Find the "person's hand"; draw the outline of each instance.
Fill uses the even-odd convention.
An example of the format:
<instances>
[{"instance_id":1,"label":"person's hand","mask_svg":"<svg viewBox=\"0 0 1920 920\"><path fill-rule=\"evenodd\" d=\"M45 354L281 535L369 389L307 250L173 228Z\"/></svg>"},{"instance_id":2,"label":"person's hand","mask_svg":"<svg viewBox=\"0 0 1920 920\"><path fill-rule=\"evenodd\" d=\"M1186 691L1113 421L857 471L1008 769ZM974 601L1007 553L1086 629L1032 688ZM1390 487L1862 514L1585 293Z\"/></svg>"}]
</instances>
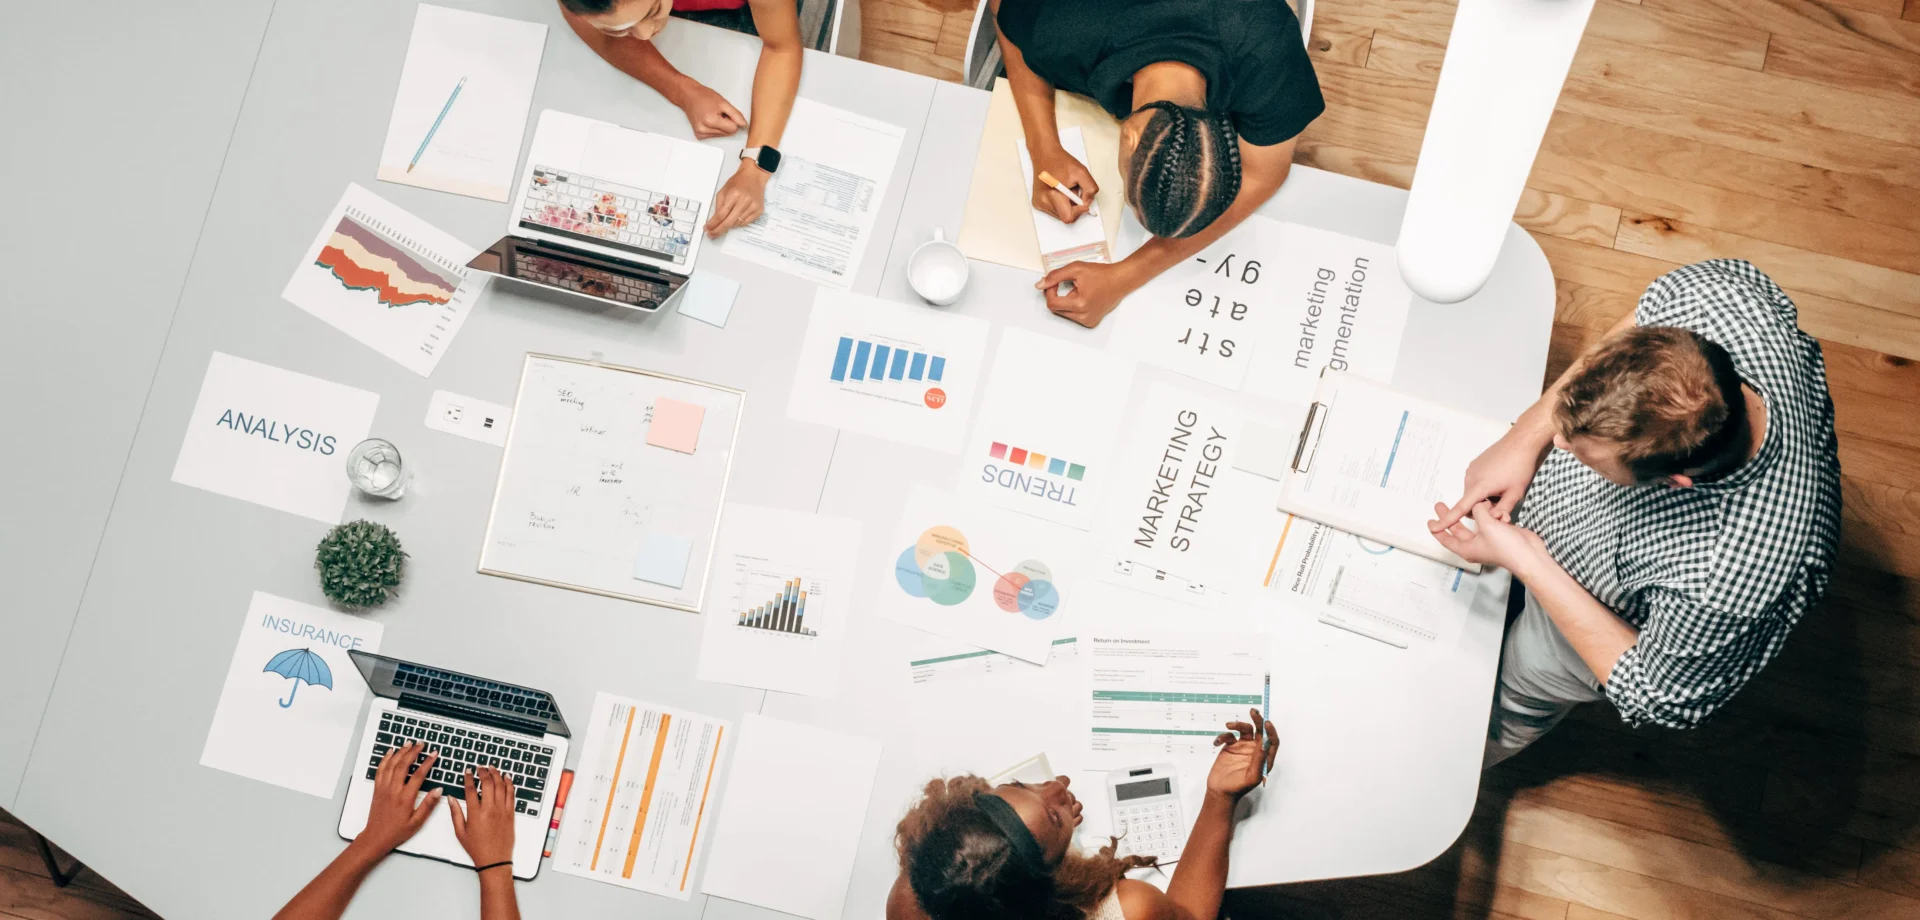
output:
<instances>
[{"instance_id":1,"label":"person's hand","mask_svg":"<svg viewBox=\"0 0 1920 920\"><path fill-rule=\"evenodd\" d=\"M1089 328L1097 326L1139 283L1124 263L1110 264L1081 261L1068 264L1048 273L1035 286L1044 292L1048 309L1055 314ZM1066 281L1072 285L1063 292L1060 287Z\"/></svg>"},{"instance_id":2,"label":"person's hand","mask_svg":"<svg viewBox=\"0 0 1920 920\"><path fill-rule=\"evenodd\" d=\"M1215 737L1214 744L1220 748L1207 778L1206 793L1237 799L1264 782L1265 773L1270 770L1276 758L1279 742L1274 724L1265 720L1258 710L1249 709L1251 723L1235 721L1227 724L1228 730Z\"/></svg>"},{"instance_id":3,"label":"person's hand","mask_svg":"<svg viewBox=\"0 0 1920 920\"><path fill-rule=\"evenodd\" d=\"M371 805L366 825L356 839L382 854L389 852L412 837L423 825L441 798L441 790L435 789L422 798L417 796L439 754L431 752L409 777L407 767L415 762L425 747L420 743L411 743L390 751L383 759L377 771Z\"/></svg>"},{"instance_id":4,"label":"person's hand","mask_svg":"<svg viewBox=\"0 0 1920 920\"><path fill-rule=\"evenodd\" d=\"M697 139L707 139L732 135L747 126L748 119L717 92L696 81L689 80L673 102L684 112Z\"/></svg>"},{"instance_id":5,"label":"person's hand","mask_svg":"<svg viewBox=\"0 0 1920 920\"><path fill-rule=\"evenodd\" d=\"M1063 149L1052 150L1034 155L1034 182L1032 192L1032 207L1070 224L1090 210L1098 190L1097 184L1084 164ZM1080 197L1083 203L1078 205L1039 178L1042 172L1048 173Z\"/></svg>"},{"instance_id":6,"label":"person's hand","mask_svg":"<svg viewBox=\"0 0 1920 920\"><path fill-rule=\"evenodd\" d=\"M1491 516L1502 521L1508 521L1524 496L1547 451L1532 443L1526 433L1517 426L1471 461L1465 474L1463 495L1456 504L1439 515L1438 522L1443 527L1452 527L1482 502L1491 502Z\"/></svg>"},{"instance_id":7,"label":"person's hand","mask_svg":"<svg viewBox=\"0 0 1920 920\"><path fill-rule=\"evenodd\" d=\"M1551 558L1542 539L1536 534L1496 516L1491 502L1482 501L1473 506L1470 514L1472 527L1463 522L1444 527L1440 520L1430 520L1427 525L1435 538L1443 547L1470 562L1501 567L1525 579L1525 573L1534 562ZM1442 503L1436 503L1434 509L1437 517L1443 519L1449 509Z\"/></svg>"},{"instance_id":8,"label":"person's hand","mask_svg":"<svg viewBox=\"0 0 1920 920\"><path fill-rule=\"evenodd\" d=\"M742 159L736 172L722 187L716 197L712 215L704 229L710 238L715 238L731 229L752 223L763 211L766 188L771 175L752 162Z\"/></svg>"},{"instance_id":9,"label":"person's hand","mask_svg":"<svg viewBox=\"0 0 1920 920\"><path fill-rule=\"evenodd\" d=\"M450 816L456 837L476 867L507 861L513 858L516 793L512 781L492 767L481 767L477 772L470 769L464 778L466 808L458 801L450 801Z\"/></svg>"}]
</instances>

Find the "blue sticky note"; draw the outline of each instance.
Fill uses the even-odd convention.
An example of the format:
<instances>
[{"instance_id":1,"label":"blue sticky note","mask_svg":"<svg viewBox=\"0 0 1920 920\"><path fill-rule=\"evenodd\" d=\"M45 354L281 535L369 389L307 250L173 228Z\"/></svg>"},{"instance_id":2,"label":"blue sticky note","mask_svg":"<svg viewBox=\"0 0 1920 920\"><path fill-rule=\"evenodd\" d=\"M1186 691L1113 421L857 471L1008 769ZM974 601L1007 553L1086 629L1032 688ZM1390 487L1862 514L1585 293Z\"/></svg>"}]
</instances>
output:
<instances>
[{"instance_id":1,"label":"blue sticky note","mask_svg":"<svg viewBox=\"0 0 1920 920\"><path fill-rule=\"evenodd\" d=\"M676 535L650 532L644 535L633 569L633 578L677 589L683 586L692 547L691 540Z\"/></svg>"},{"instance_id":2,"label":"blue sticky note","mask_svg":"<svg viewBox=\"0 0 1920 920\"><path fill-rule=\"evenodd\" d=\"M695 319L719 327L725 326L739 289L739 282L711 272L701 272L691 278L678 306L678 312Z\"/></svg>"}]
</instances>

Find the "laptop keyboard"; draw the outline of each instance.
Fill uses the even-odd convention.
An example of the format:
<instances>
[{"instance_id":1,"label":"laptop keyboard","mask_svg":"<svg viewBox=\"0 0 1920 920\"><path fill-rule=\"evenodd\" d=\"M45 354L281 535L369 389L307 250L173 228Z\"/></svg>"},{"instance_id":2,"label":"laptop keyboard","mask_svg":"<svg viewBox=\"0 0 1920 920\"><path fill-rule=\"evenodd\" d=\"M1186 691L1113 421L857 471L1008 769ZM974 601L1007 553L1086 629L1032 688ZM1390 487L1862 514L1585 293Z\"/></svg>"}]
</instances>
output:
<instances>
[{"instance_id":1,"label":"laptop keyboard","mask_svg":"<svg viewBox=\"0 0 1920 920\"><path fill-rule=\"evenodd\" d=\"M673 291L668 285L625 276L602 270L572 264L548 257L515 252L513 276L613 301L643 310L656 310Z\"/></svg>"},{"instance_id":2,"label":"laptop keyboard","mask_svg":"<svg viewBox=\"0 0 1920 920\"><path fill-rule=\"evenodd\" d=\"M440 755L422 786L422 792L435 788L464 799L464 775L469 768L491 766L513 779L516 790L515 811L537 817L549 770L559 770L552 762L553 748L538 743L465 725L454 725L432 718L393 712L383 712L366 776L371 780L387 753L414 741L426 745L425 753L437 751ZM409 768L409 777L420 767L418 763Z\"/></svg>"},{"instance_id":3,"label":"laptop keyboard","mask_svg":"<svg viewBox=\"0 0 1920 920\"><path fill-rule=\"evenodd\" d=\"M545 694L512 685L475 678L453 672L404 663L396 667L392 680L394 686L415 693L440 697L473 706L486 707L543 721L553 716L552 705Z\"/></svg>"},{"instance_id":4,"label":"laptop keyboard","mask_svg":"<svg viewBox=\"0 0 1920 920\"><path fill-rule=\"evenodd\" d=\"M520 225L585 240L683 264L690 250L704 203L688 198L662 194L580 174L536 165L522 203Z\"/></svg>"}]
</instances>

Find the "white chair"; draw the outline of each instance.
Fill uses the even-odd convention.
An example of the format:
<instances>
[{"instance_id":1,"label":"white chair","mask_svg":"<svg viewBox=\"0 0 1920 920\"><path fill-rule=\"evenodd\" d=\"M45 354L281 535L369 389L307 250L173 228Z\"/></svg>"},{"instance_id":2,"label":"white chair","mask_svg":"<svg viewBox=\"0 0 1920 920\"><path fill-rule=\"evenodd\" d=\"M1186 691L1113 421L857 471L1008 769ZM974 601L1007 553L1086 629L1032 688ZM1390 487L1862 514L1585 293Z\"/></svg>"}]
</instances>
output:
<instances>
[{"instance_id":1,"label":"white chair","mask_svg":"<svg viewBox=\"0 0 1920 920\"><path fill-rule=\"evenodd\" d=\"M843 0L798 0L799 29L804 48L833 52L832 46L837 35L835 31L836 21L840 14Z\"/></svg>"}]
</instances>

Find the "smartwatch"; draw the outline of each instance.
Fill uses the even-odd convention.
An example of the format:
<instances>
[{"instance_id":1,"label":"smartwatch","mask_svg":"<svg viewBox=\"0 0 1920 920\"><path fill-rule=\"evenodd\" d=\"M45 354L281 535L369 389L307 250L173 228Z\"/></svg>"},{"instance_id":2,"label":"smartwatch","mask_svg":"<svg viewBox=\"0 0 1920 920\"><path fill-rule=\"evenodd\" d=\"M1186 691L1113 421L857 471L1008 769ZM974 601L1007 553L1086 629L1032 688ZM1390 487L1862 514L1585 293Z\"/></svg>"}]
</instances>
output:
<instances>
[{"instance_id":1,"label":"smartwatch","mask_svg":"<svg viewBox=\"0 0 1920 920\"><path fill-rule=\"evenodd\" d=\"M781 160L781 154L777 149L769 145L743 148L739 155L741 159L751 161L762 170L770 174L775 173Z\"/></svg>"}]
</instances>

